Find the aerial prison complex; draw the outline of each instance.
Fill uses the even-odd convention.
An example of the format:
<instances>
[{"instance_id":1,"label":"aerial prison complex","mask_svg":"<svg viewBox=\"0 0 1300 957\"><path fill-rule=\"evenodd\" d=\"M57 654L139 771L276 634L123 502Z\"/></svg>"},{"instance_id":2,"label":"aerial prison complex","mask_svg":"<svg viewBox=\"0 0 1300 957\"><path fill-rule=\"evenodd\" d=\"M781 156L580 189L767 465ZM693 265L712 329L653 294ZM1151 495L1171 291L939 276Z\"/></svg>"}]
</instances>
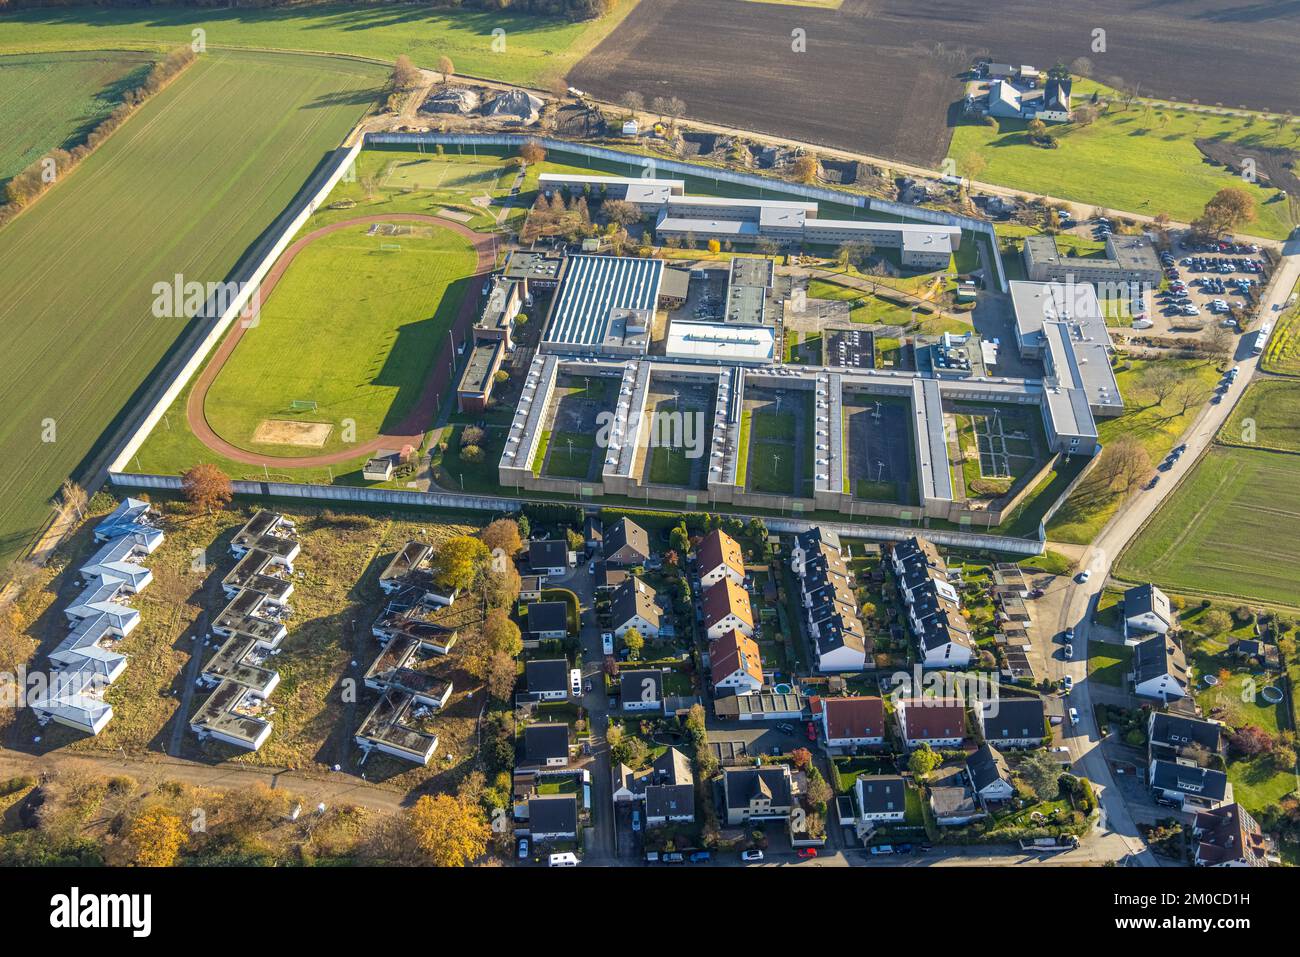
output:
<instances>
[{"instance_id":1,"label":"aerial prison complex","mask_svg":"<svg viewBox=\"0 0 1300 957\"><path fill-rule=\"evenodd\" d=\"M958 522L973 516L962 496L955 494L944 417L954 403L1038 407L1049 456L1092 455L1097 449L1097 419L1121 414L1123 403L1110 362L1112 347L1095 289L1085 283L1011 282L1016 326L1015 343L983 343L988 364L946 362L965 337L947 337L935 346L936 362L917 363L919 371L875 368L870 346L827 350L827 365L781 362L781 323L798 301L791 282L769 258L739 256L716 268L679 269L662 260L529 250L513 253L493 281L483 319L475 330L476 350L488 353L484 370L472 358L458 393L462 409L486 408L493 364L513 349L503 319L540 292L548 296L539 349L530 361L498 466L501 487L586 496L615 495L650 500L827 510L859 515L930 516ZM850 427L846 406L865 398L907 406L911 428L898 419L893 431L905 433L914 485L913 501L865 501L854 494L860 436ZM799 489L786 496L753 490L745 475L747 401L773 395L806 412L790 440L815 447ZM1042 378L1018 378L984 374L999 348L1015 348L1023 359L1043 364ZM634 201L677 199L678 181L611 180ZM567 443L568 467L544 467L560 454L554 436ZM574 436L583 437L582 458L574 462ZM675 454L688 460L666 469L664 458ZM829 337L841 331L849 342L858 331L825 329ZM585 178L561 177L569 185Z\"/></svg>"}]
</instances>

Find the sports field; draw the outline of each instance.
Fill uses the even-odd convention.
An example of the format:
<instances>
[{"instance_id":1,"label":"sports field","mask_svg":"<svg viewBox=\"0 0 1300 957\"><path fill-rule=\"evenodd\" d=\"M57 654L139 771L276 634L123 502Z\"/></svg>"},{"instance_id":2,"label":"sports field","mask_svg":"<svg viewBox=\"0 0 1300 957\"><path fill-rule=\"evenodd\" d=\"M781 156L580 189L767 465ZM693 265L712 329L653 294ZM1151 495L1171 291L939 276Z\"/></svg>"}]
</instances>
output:
<instances>
[{"instance_id":1,"label":"sports field","mask_svg":"<svg viewBox=\"0 0 1300 957\"><path fill-rule=\"evenodd\" d=\"M539 87L561 76L611 31L636 4L636 0L620 0L615 14L581 23L508 11L441 10L412 4L314 5L270 9L146 7L137 9L80 7L10 12L0 19L0 52L20 52L122 48L163 48L190 42L193 29L204 29L209 48L242 48L334 53L382 60L390 64L400 54L409 54L418 66L434 69L442 55L449 56L460 73ZM505 49L493 50L493 30L504 30ZM330 71L329 61L319 61L320 69Z\"/></svg>"},{"instance_id":2,"label":"sports field","mask_svg":"<svg viewBox=\"0 0 1300 957\"><path fill-rule=\"evenodd\" d=\"M123 90L146 72L153 58L141 53L119 52L62 53L0 57L0 177L0 191L9 178L55 148L69 148L83 141L85 135L121 102Z\"/></svg>"},{"instance_id":3,"label":"sports field","mask_svg":"<svg viewBox=\"0 0 1300 957\"><path fill-rule=\"evenodd\" d=\"M317 165L339 142L376 96L386 72L364 63L335 60L327 71L316 58L254 53L209 53L137 113L74 172L0 232L0 327L6 331L6 347L0 357L0 402L6 410L0 434L0 559L27 545L48 516L47 503L65 477L86 457L129 399L187 327L185 318L154 318L154 283L171 281L176 274L201 282L224 280L244 252L288 204Z\"/></svg>"},{"instance_id":4,"label":"sports field","mask_svg":"<svg viewBox=\"0 0 1300 957\"><path fill-rule=\"evenodd\" d=\"M384 189L464 192L470 196L490 195L513 170L506 167L498 157L487 156L480 160L469 155L457 156L442 158L418 156L413 157L395 158L383 168L379 184Z\"/></svg>"},{"instance_id":5,"label":"sports field","mask_svg":"<svg viewBox=\"0 0 1300 957\"><path fill-rule=\"evenodd\" d=\"M549 443L549 456L543 469L546 476L581 479L587 478L596 444L596 438L594 434L568 432L556 432L551 435Z\"/></svg>"},{"instance_id":6,"label":"sports field","mask_svg":"<svg viewBox=\"0 0 1300 957\"><path fill-rule=\"evenodd\" d=\"M1200 461L1117 562L1116 575L1127 581L1152 581L1171 591L1247 598L1293 607L1300 605L1295 584L1300 574L1295 542L1300 539L1300 456L1268 451L1216 446Z\"/></svg>"},{"instance_id":7,"label":"sports field","mask_svg":"<svg viewBox=\"0 0 1300 957\"><path fill-rule=\"evenodd\" d=\"M1293 146L1298 128L1292 125L1280 130L1265 119L1218 115L1203 111L1156 106L1139 100L1126 110L1121 100L1089 126L1063 124L1052 129L1060 147L1046 150L1029 142L1024 121L1002 120L999 125L965 124L955 127L949 152L960 172L977 180L1090 204L1097 204L1149 215L1165 212L1178 221L1189 221L1200 214L1206 201L1224 186L1236 186L1248 189L1257 199L1257 218L1239 228L1241 233L1283 239L1293 224L1286 200L1274 201L1281 192L1249 183L1229 170L1209 164L1195 144L1196 139L1222 140L1247 146ZM1073 93L1078 105L1095 90L1112 95L1096 84L1076 79Z\"/></svg>"},{"instance_id":8,"label":"sports field","mask_svg":"<svg viewBox=\"0 0 1300 957\"><path fill-rule=\"evenodd\" d=\"M396 235L372 234L370 225L356 225L321 237L300 251L263 307L257 325L246 330L209 390L204 406L204 416L219 436L242 449L290 456L332 451L369 440L401 423L417 401L433 360L443 350L477 260L469 241L452 231L413 225L415 233ZM326 439L308 448L273 441L254 441L255 434L270 420L332 424ZM346 422L355 422L355 435L347 435ZM309 409L294 409L294 403L312 403Z\"/></svg>"}]
</instances>

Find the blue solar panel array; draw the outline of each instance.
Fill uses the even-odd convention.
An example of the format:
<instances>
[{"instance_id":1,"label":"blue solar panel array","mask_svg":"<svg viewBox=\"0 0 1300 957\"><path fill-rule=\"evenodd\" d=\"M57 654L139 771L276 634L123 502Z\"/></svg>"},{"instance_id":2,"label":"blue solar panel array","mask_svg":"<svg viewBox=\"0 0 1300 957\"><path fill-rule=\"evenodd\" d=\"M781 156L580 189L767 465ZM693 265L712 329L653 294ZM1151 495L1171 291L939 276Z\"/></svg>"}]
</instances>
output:
<instances>
[{"instance_id":1,"label":"blue solar panel array","mask_svg":"<svg viewBox=\"0 0 1300 957\"><path fill-rule=\"evenodd\" d=\"M605 340L612 310L621 308L654 310L663 274L664 261L626 257L570 256L559 300L554 308L551 323L544 337L545 342L588 347L597 346Z\"/></svg>"}]
</instances>

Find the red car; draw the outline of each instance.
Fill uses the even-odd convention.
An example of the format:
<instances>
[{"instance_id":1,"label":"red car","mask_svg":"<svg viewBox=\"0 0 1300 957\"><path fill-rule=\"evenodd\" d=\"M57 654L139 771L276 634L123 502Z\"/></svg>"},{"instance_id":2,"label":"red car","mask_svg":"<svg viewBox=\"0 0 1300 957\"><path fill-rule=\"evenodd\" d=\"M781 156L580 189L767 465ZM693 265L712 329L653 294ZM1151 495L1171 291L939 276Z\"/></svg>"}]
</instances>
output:
<instances>
[{"instance_id":1,"label":"red car","mask_svg":"<svg viewBox=\"0 0 1300 957\"><path fill-rule=\"evenodd\" d=\"M817 739L815 724L810 721L807 725L806 733L809 740L815 742Z\"/></svg>"},{"instance_id":2,"label":"red car","mask_svg":"<svg viewBox=\"0 0 1300 957\"><path fill-rule=\"evenodd\" d=\"M801 858L814 858L818 856L816 848L808 847L809 848L804 848L797 851L797 856Z\"/></svg>"}]
</instances>

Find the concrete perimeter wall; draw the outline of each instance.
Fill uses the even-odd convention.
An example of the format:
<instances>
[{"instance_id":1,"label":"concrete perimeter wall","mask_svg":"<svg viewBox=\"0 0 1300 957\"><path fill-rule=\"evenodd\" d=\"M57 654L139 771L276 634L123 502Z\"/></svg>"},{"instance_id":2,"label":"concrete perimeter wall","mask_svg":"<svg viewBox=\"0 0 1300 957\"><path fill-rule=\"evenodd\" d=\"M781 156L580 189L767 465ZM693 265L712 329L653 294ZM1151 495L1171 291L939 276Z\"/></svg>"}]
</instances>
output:
<instances>
[{"instance_id":1,"label":"concrete perimeter wall","mask_svg":"<svg viewBox=\"0 0 1300 957\"><path fill-rule=\"evenodd\" d=\"M152 430L238 317L269 271L311 215L353 164L363 145L359 140L351 146L338 149L317 176L317 185L284 214L264 242L270 244L255 252L247 268L242 268L228 280L242 284L238 294L215 320L211 320L207 332L183 353L184 363L163 377L141 405L143 416L107 467L110 475L121 471L136 453Z\"/></svg>"},{"instance_id":2,"label":"concrete perimeter wall","mask_svg":"<svg viewBox=\"0 0 1300 957\"><path fill-rule=\"evenodd\" d=\"M470 147L505 147L516 148L530 142L538 144L548 151L561 152L640 167L645 178L659 178L664 171L782 193L853 207L867 208L868 198L863 195L840 190L787 182L782 180L659 157L633 153L543 136L523 134L459 134L431 133L366 133L364 142L369 145L415 146L419 144Z\"/></svg>"}]
</instances>

